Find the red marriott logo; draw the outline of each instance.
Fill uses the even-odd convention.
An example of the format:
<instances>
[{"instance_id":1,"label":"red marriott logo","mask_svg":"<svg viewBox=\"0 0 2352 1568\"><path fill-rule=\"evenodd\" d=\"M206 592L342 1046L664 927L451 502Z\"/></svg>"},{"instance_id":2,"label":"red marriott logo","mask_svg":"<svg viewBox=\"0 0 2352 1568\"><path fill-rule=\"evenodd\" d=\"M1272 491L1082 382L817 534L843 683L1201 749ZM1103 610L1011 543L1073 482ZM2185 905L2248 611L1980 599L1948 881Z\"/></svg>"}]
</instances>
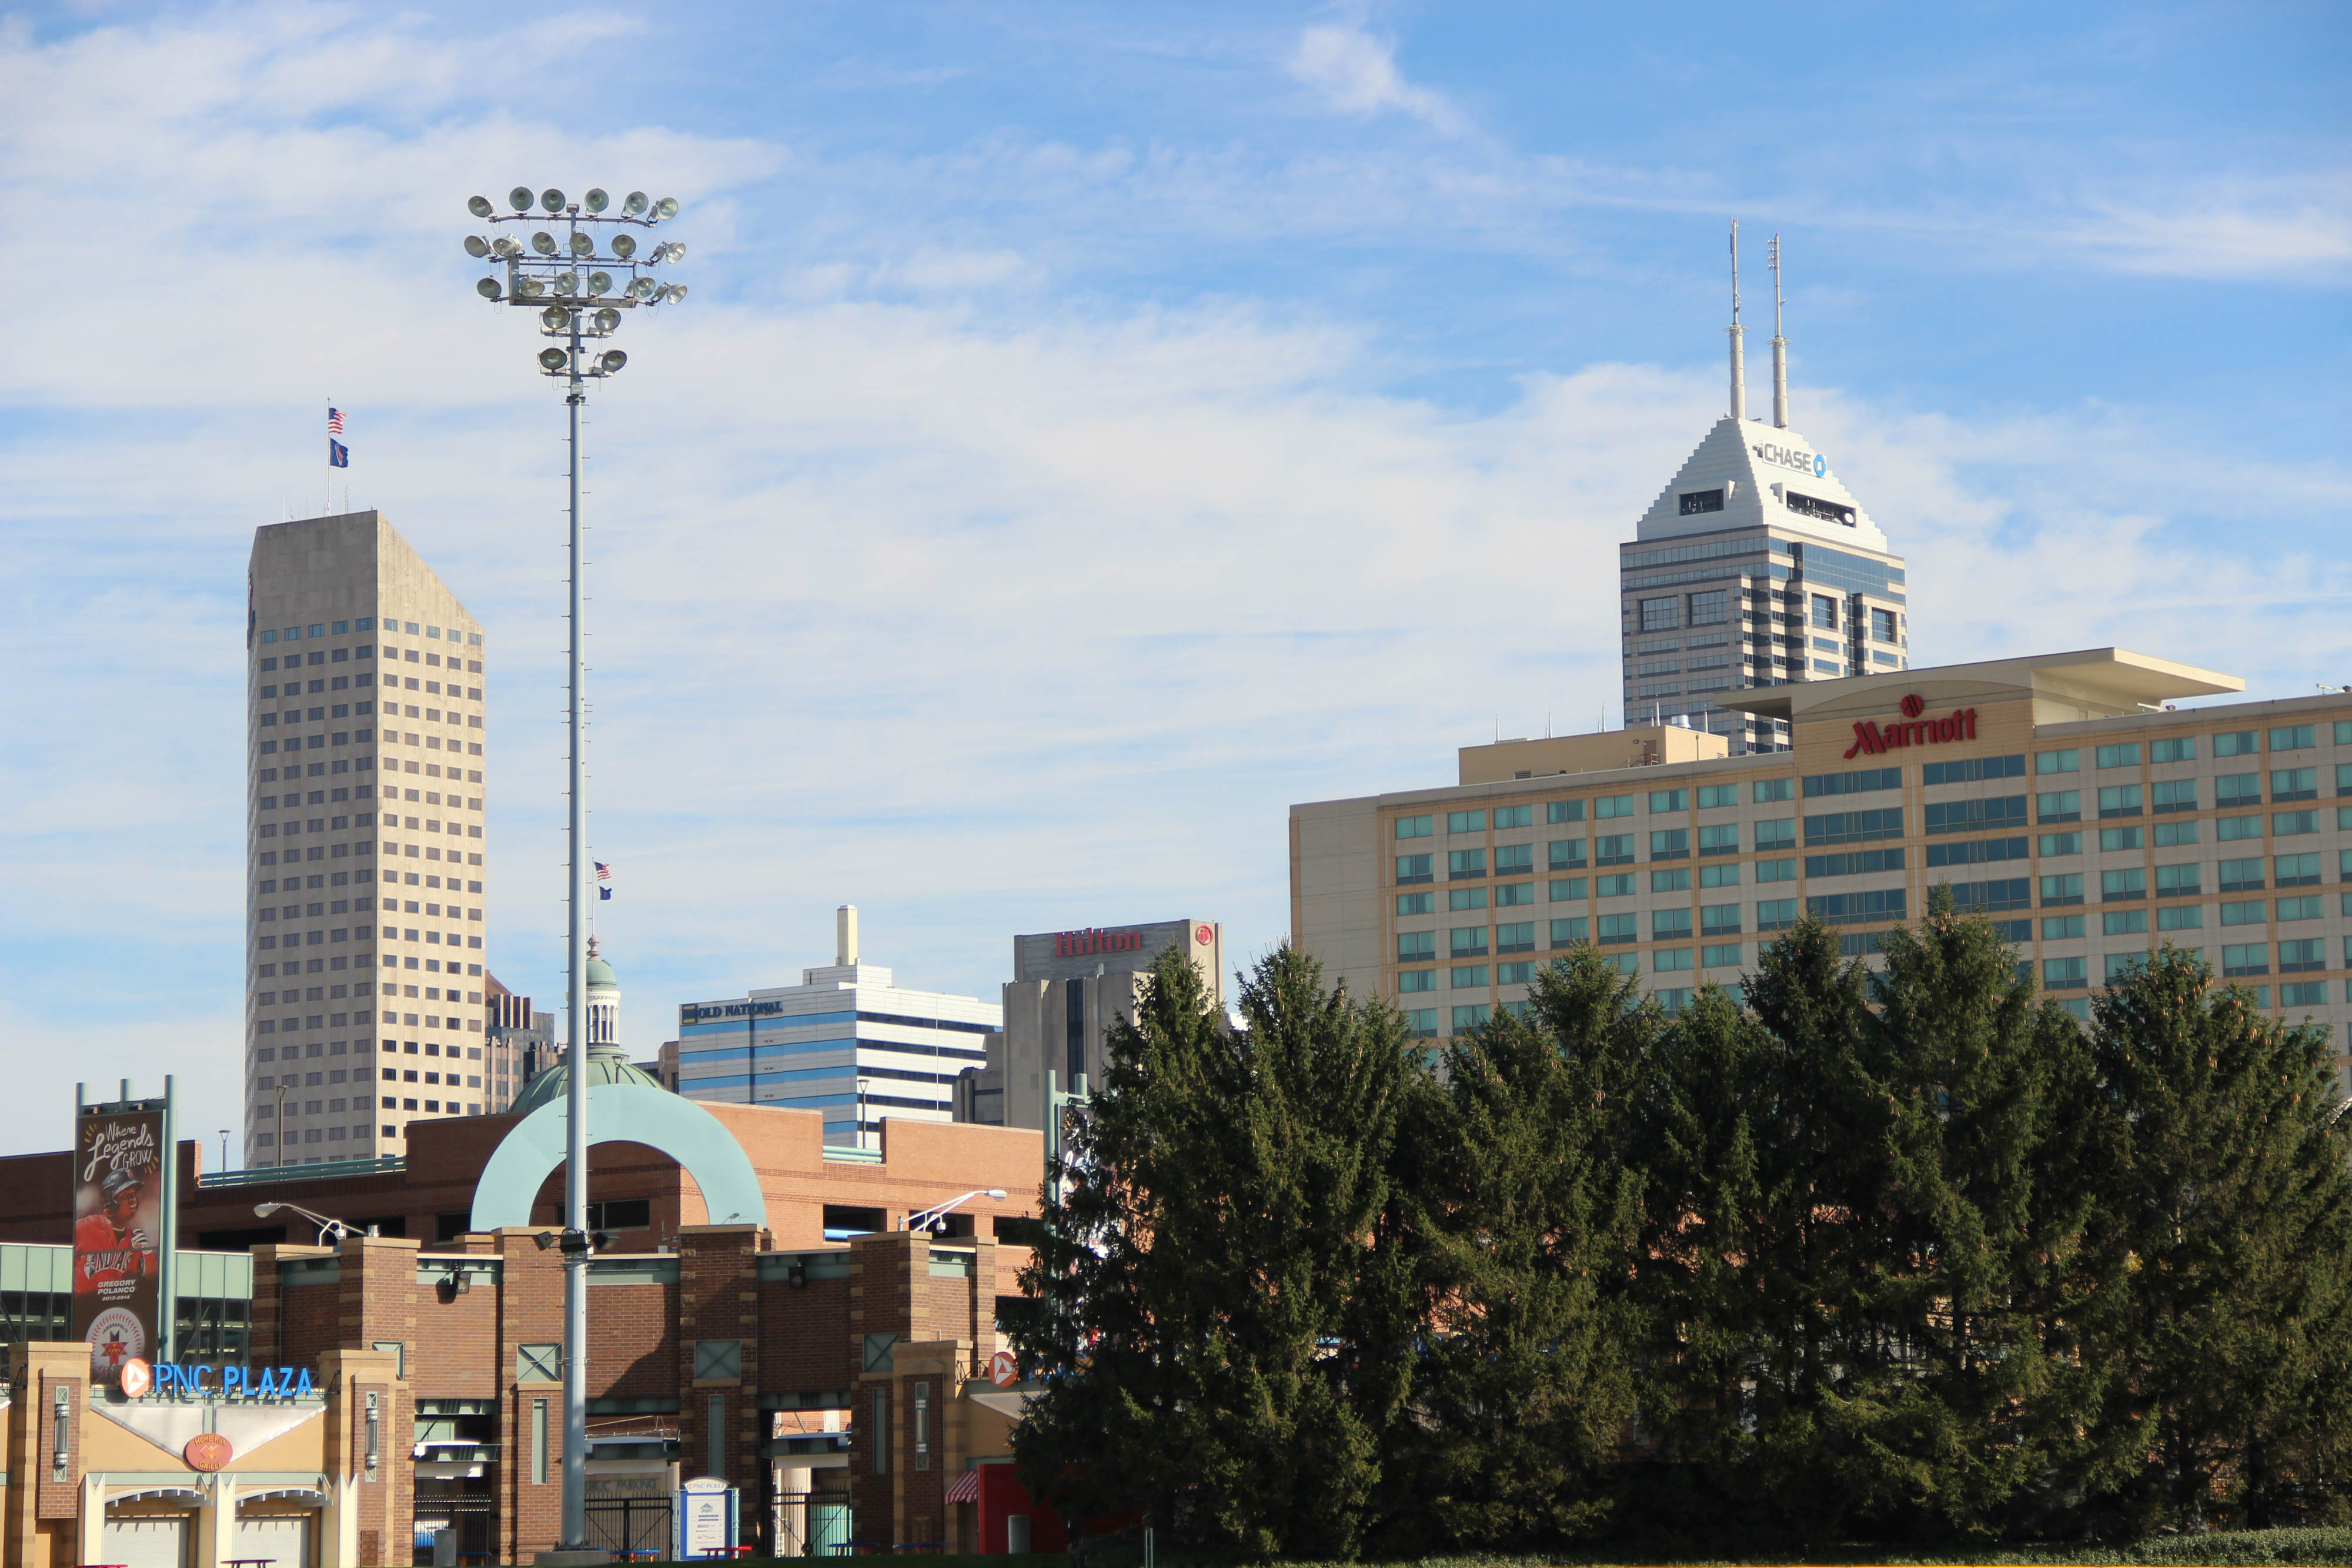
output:
<instances>
[{"instance_id":1,"label":"red marriott logo","mask_svg":"<svg viewBox=\"0 0 2352 1568\"><path fill-rule=\"evenodd\" d=\"M1088 928L1080 930L1056 933L1056 958L1083 956L1107 953L1139 951L1142 936L1141 931L1106 931L1099 928Z\"/></svg>"},{"instance_id":2,"label":"red marriott logo","mask_svg":"<svg viewBox=\"0 0 2352 1568\"><path fill-rule=\"evenodd\" d=\"M1863 754L1879 754L1896 748L1976 739L1976 709L1958 709L1942 717L1924 718L1925 700L1915 694L1904 696L1900 706L1905 719L1883 726L1874 721L1860 721L1853 724L1854 744L1843 754L1848 760Z\"/></svg>"}]
</instances>

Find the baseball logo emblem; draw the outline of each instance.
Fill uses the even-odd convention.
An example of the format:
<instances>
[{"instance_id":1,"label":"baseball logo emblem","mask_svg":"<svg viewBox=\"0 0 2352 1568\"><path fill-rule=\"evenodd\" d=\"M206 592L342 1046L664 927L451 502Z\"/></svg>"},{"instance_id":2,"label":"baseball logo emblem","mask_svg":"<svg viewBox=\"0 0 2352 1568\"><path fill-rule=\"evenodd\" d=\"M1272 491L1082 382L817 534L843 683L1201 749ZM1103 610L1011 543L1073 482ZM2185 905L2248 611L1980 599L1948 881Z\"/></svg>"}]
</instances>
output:
<instances>
[{"instance_id":1,"label":"baseball logo emblem","mask_svg":"<svg viewBox=\"0 0 2352 1568\"><path fill-rule=\"evenodd\" d=\"M135 1399L144 1396L153 1386L153 1374L151 1364L142 1358L131 1357L122 1364L120 1374L120 1388L126 1397Z\"/></svg>"},{"instance_id":2,"label":"baseball logo emblem","mask_svg":"<svg viewBox=\"0 0 2352 1568\"><path fill-rule=\"evenodd\" d=\"M138 1314L128 1308L112 1307L100 1312L91 1322L87 1337L91 1348L93 1373L101 1382L114 1383L127 1362L144 1357L146 1331Z\"/></svg>"}]
</instances>

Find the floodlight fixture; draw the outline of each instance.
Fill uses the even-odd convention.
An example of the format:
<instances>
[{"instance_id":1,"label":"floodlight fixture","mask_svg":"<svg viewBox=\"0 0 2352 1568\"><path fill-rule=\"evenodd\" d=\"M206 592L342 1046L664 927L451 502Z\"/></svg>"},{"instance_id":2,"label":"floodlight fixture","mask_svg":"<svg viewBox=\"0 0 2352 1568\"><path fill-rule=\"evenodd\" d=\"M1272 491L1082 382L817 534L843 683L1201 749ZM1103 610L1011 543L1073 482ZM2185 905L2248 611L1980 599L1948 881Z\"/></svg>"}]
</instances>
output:
<instances>
[{"instance_id":1,"label":"floodlight fixture","mask_svg":"<svg viewBox=\"0 0 2352 1568\"><path fill-rule=\"evenodd\" d=\"M468 256L479 259L490 256L490 246L488 242L481 236L469 235L463 240L463 246Z\"/></svg>"},{"instance_id":2,"label":"floodlight fixture","mask_svg":"<svg viewBox=\"0 0 2352 1568\"><path fill-rule=\"evenodd\" d=\"M569 423L570 675L569 684L569 906L567 1006L572 1061L584 1064L589 1018L585 991L587 903L583 736L584 726L580 413L590 381L614 376L629 362L626 351L594 345L618 330L625 310L684 298L683 285L656 283L650 271L656 262L683 255L672 243L644 247L630 230L653 226L677 214L675 198L651 202L641 190L629 192L614 212L607 191L593 187L573 206L560 189L516 185L509 193L510 214L490 214L482 197L468 201L471 215L496 225L537 223L534 202L553 223L530 234L528 248L505 235L467 242L467 253L506 275L478 279L476 292L494 302L533 308L549 343L536 353L541 373L565 382ZM588 1072L574 1071L567 1091L564 1217L562 1231L542 1231L532 1238L541 1249L561 1248L564 1268L562 1484L560 1547L586 1549L585 1491L589 1254L611 1239L587 1228ZM599 303L593 311L571 305L583 288Z\"/></svg>"},{"instance_id":3,"label":"floodlight fixture","mask_svg":"<svg viewBox=\"0 0 2352 1568\"><path fill-rule=\"evenodd\" d=\"M478 195L468 198L467 208L474 216L486 219L492 217L495 213L494 205L485 197Z\"/></svg>"}]
</instances>

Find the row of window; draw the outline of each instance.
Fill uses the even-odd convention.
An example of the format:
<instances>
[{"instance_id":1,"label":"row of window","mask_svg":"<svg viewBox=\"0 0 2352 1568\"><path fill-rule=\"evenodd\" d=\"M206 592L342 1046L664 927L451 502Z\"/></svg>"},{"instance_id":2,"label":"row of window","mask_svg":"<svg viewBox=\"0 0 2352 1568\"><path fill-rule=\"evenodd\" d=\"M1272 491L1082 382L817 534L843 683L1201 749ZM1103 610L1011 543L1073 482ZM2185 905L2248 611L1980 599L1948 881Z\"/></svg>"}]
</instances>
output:
<instances>
[{"instance_id":1,"label":"row of window","mask_svg":"<svg viewBox=\"0 0 2352 1568\"><path fill-rule=\"evenodd\" d=\"M348 790L336 789L331 798L340 801L349 795L362 800L372 798L373 785L361 784ZM447 770L446 778L454 784L462 777L467 781L478 784L483 780L479 769L463 770L454 766ZM278 768L273 767L260 768L255 776L257 784L277 784L280 777ZM302 777L302 769L299 766L289 766L283 775L289 783ZM423 769L426 776L438 779L444 776L438 764L426 764ZM309 777L321 777L328 771L324 763L310 764ZM309 792L310 803L320 802L322 790L313 789ZM418 762L410 761L405 764L405 772L418 772ZM332 771L338 773L348 771L344 762L337 761ZM361 758L361 770L370 770L372 759ZM385 771L394 771L394 759L387 758ZM389 799L394 787L387 784L385 798ZM411 789L406 798L415 800L416 792ZM295 797L288 796L287 803L291 804Z\"/></svg>"},{"instance_id":2,"label":"row of window","mask_svg":"<svg viewBox=\"0 0 2352 1568\"><path fill-rule=\"evenodd\" d=\"M309 679L307 689L310 695L346 690L352 686L367 687L376 683L373 676L363 673L354 675ZM260 685L257 695L266 701L279 697L282 685L284 696L291 698L305 694L304 683L299 680ZM451 698L462 696L473 701L483 700L480 687L463 687L453 682L447 687L446 695ZM442 682L429 679L423 681L421 690L434 695L443 695ZM387 688L403 685L403 677L385 674L380 683ZM405 677L404 689L415 691L421 689L418 677Z\"/></svg>"},{"instance_id":3,"label":"row of window","mask_svg":"<svg viewBox=\"0 0 2352 1568\"><path fill-rule=\"evenodd\" d=\"M258 640L263 643L299 642L306 635L314 641L330 635L345 635L354 631L366 632L376 630L376 617L361 617L354 620L337 620L328 623L261 630ZM482 644L481 633L432 625L422 626L413 622L404 623L404 633L411 636L422 635L430 640L463 641L477 647ZM404 632L404 622L388 617L383 621L383 632L389 636Z\"/></svg>"}]
</instances>

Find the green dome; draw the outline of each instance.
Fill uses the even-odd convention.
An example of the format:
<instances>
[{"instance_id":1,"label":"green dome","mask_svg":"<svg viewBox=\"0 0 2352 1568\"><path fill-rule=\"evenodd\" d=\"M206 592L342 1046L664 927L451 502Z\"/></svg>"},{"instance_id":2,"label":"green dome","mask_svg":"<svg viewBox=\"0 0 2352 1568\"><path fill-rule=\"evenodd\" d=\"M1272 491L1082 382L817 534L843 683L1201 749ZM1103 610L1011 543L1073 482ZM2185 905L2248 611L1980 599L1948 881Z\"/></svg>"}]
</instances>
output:
<instances>
[{"instance_id":1,"label":"green dome","mask_svg":"<svg viewBox=\"0 0 2352 1568\"><path fill-rule=\"evenodd\" d=\"M614 1083L637 1084L667 1092L659 1080L630 1062L622 1048L605 1042L590 1045L588 1065L590 1087ZM568 1094L569 1060L552 1065L533 1076L509 1110L509 1114L526 1115L549 1103L562 1103Z\"/></svg>"},{"instance_id":2,"label":"green dome","mask_svg":"<svg viewBox=\"0 0 2352 1568\"><path fill-rule=\"evenodd\" d=\"M601 957L591 956L585 966L586 985L590 988L617 988L617 979L612 966Z\"/></svg>"}]
</instances>

